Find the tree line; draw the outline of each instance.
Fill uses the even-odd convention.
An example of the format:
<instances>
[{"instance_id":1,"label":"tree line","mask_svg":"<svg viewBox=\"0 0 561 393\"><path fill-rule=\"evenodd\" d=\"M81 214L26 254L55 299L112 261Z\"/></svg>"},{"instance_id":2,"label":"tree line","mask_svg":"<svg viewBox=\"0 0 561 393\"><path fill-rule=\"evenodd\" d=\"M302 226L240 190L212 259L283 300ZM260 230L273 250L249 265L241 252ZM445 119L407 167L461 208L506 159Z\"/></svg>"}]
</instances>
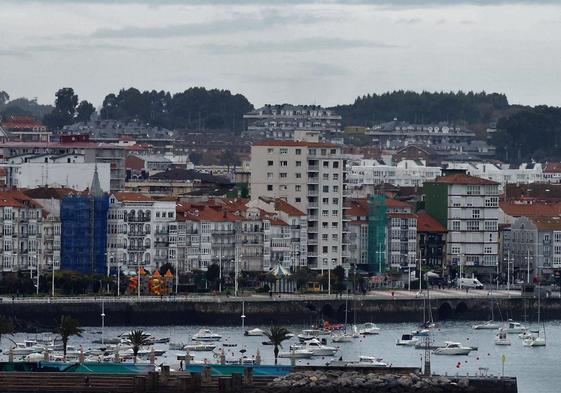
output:
<instances>
[{"instance_id":1,"label":"tree line","mask_svg":"<svg viewBox=\"0 0 561 393\"><path fill-rule=\"evenodd\" d=\"M498 112L508 109L509 105L506 95L497 93L475 92L417 92L400 90L381 94L369 94L357 98L353 104L336 106L332 108L342 116L344 125L369 126L375 123L390 121L396 119L416 123L431 123L445 121L455 123L461 123L472 124L493 121Z\"/></svg>"}]
</instances>

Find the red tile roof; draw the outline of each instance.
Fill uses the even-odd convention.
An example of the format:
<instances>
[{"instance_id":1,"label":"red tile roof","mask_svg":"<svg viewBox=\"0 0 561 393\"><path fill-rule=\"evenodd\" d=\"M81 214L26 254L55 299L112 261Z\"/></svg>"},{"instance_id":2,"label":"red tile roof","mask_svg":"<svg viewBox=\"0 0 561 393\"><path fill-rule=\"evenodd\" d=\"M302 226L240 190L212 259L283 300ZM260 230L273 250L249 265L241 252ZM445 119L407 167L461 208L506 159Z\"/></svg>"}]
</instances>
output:
<instances>
[{"instance_id":1,"label":"red tile roof","mask_svg":"<svg viewBox=\"0 0 561 393\"><path fill-rule=\"evenodd\" d=\"M390 218L417 218L417 215L412 213L387 213L387 216Z\"/></svg>"},{"instance_id":2,"label":"red tile roof","mask_svg":"<svg viewBox=\"0 0 561 393\"><path fill-rule=\"evenodd\" d=\"M387 199L386 197L385 202L386 207L395 208L412 208L412 206L408 203L394 199L388 198Z\"/></svg>"},{"instance_id":3,"label":"red tile roof","mask_svg":"<svg viewBox=\"0 0 561 393\"><path fill-rule=\"evenodd\" d=\"M522 204L512 203L500 201L499 205L500 209L506 214L513 217L519 217L524 216L528 217L553 216L559 216L561 213L561 203L547 204L542 203Z\"/></svg>"},{"instance_id":4,"label":"red tile roof","mask_svg":"<svg viewBox=\"0 0 561 393\"><path fill-rule=\"evenodd\" d=\"M539 217L533 218L531 219L539 230L561 230L561 217L556 216L558 217Z\"/></svg>"},{"instance_id":5,"label":"red tile roof","mask_svg":"<svg viewBox=\"0 0 561 393\"><path fill-rule=\"evenodd\" d=\"M6 121L2 123L2 127L6 129L11 129L15 130L20 129L27 129L40 128L44 126L41 123L32 117L30 116L10 116Z\"/></svg>"},{"instance_id":6,"label":"red tile roof","mask_svg":"<svg viewBox=\"0 0 561 393\"><path fill-rule=\"evenodd\" d=\"M289 203L282 199L276 199L275 202L275 210L284 212L290 216L305 216L306 214Z\"/></svg>"},{"instance_id":7,"label":"red tile roof","mask_svg":"<svg viewBox=\"0 0 561 393\"><path fill-rule=\"evenodd\" d=\"M561 173L561 162L547 162L544 168L543 172L552 173Z\"/></svg>"},{"instance_id":8,"label":"red tile roof","mask_svg":"<svg viewBox=\"0 0 561 393\"><path fill-rule=\"evenodd\" d=\"M270 147L276 146L285 147L283 146L290 147L306 147L329 148L337 148L342 146L330 143L322 142L297 141L286 140L267 140L265 141L260 141L253 144L255 146L272 146Z\"/></svg>"},{"instance_id":9,"label":"red tile roof","mask_svg":"<svg viewBox=\"0 0 561 393\"><path fill-rule=\"evenodd\" d=\"M216 221L220 222L235 221L241 221L243 218L232 213L218 205L197 204L191 203L179 202L176 206L176 216L178 221Z\"/></svg>"},{"instance_id":10,"label":"red tile roof","mask_svg":"<svg viewBox=\"0 0 561 393\"><path fill-rule=\"evenodd\" d=\"M497 185L498 183L490 180L472 176L462 173L460 173L451 175L438 177L436 178L435 182L440 183L452 184L483 185Z\"/></svg>"},{"instance_id":11,"label":"red tile roof","mask_svg":"<svg viewBox=\"0 0 561 393\"><path fill-rule=\"evenodd\" d=\"M145 169L145 161L141 158L134 156L127 156L125 160L125 165L126 169L141 170Z\"/></svg>"},{"instance_id":12,"label":"red tile roof","mask_svg":"<svg viewBox=\"0 0 561 393\"><path fill-rule=\"evenodd\" d=\"M141 193L129 192L118 192L114 194L117 200L122 201L154 201L152 200L154 199L147 195Z\"/></svg>"},{"instance_id":13,"label":"red tile roof","mask_svg":"<svg viewBox=\"0 0 561 393\"><path fill-rule=\"evenodd\" d=\"M447 232L447 229L434 218L425 212L420 212L422 213L417 213L417 232Z\"/></svg>"},{"instance_id":14,"label":"red tile roof","mask_svg":"<svg viewBox=\"0 0 561 393\"><path fill-rule=\"evenodd\" d=\"M368 225L368 221L366 220L352 220L347 222L349 223L347 224L352 225Z\"/></svg>"}]
</instances>

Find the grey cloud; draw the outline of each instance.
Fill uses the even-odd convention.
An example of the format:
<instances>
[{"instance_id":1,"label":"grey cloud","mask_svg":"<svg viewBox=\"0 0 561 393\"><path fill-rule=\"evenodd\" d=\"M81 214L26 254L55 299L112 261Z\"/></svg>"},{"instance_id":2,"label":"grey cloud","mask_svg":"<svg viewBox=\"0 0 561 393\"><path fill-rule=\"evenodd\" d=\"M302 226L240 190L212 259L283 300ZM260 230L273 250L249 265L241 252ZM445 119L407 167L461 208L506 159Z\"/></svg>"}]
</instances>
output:
<instances>
[{"instance_id":1,"label":"grey cloud","mask_svg":"<svg viewBox=\"0 0 561 393\"><path fill-rule=\"evenodd\" d=\"M119 38L123 39L146 38L165 38L210 35L254 31L258 31L280 25L304 23L311 23L319 19L317 16L311 14L291 15L284 15L277 11L272 10L268 10L255 17L251 17L244 15L233 19L225 20L219 20L201 23L181 24L164 26L150 27L131 26L118 29L100 29L91 34L91 38Z\"/></svg>"},{"instance_id":2,"label":"grey cloud","mask_svg":"<svg viewBox=\"0 0 561 393\"><path fill-rule=\"evenodd\" d=\"M549 4L558 5L560 0L267 0L266 4L261 0L2 0L5 2L10 2L18 4L26 3L71 4L106 4L110 5L121 4L142 4L152 6L181 5L260 5L281 5L322 4L357 5L411 6L419 7L426 6L447 6L471 4L484 6L491 5L526 4L536 5L543 4Z\"/></svg>"},{"instance_id":3,"label":"grey cloud","mask_svg":"<svg viewBox=\"0 0 561 393\"><path fill-rule=\"evenodd\" d=\"M322 77L328 77L345 76L351 74L348 69L333 64L317 62L303 62L299 64L305 71L311 75Z\"/></svg>"},{"instance_id":4,"label":"grey cloud","mask_svg":"<svg viewBox=\"0 0 561 393\"><path fill-rule=\"evenodd\" d=\"M404 24L408 25L417 24L421 22L421 19L419 18L401 18L403 19L399 19L394 23L399 24Z\"/></svg>"},{"instance_id":5,"label":"grey cloud","mask_svg":"<svg viewBox=\"0 0 561 393\"><path fill-rule=\"evenodd\" d=\"M388 49L397 48L397 45L389 44L373 41L347 39L316 37L310 37L297 40L281 41L255 41L242 44L211 44L200 47L205 52L215 54L259 53L282 52L311 52L321 50L340 50L362 48L377 48Z\"/></svg>"}]
</instances>

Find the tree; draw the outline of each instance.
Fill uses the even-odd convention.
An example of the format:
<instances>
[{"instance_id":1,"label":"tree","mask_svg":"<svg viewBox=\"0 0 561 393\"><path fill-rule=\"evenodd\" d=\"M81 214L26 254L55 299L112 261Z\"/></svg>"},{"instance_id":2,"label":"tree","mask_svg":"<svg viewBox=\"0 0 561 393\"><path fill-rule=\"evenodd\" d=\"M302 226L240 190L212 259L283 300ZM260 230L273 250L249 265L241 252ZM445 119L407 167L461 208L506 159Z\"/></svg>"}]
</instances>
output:
<instances>
[{"instance_id":1,"label":"tree","mask_svg":"<svg viewBox=\"0 0 561 393\"><path fill-rule=\"evenodd\" d=\"M81 337L81 333L83 332L83 329L79 327L79 323L74 319L68 316L63 315L61 318L60 323L57 329L57 332L61 337L63 345L63 351L64 361L66 358L68 339L72 336L76 336Z\"/></svg>"},{"instance_id":2,"label":"tree","mask_svg":"<svg viewBox=\"0 0 561 393\"><path fill-rule=\"evenodd\" d=\"M11 334L14 332L14 326L13 322L9 319L3 316L0 316L0 344L1 346L1 341L2 335Z\"/></svg>"},{"instance_id":3,"label":"tree","mask_svg":"<svg viewBox=\"0 0 561 393\"><path fill-rule=\"evenodd\" d=\"M275 364L276 366L278 359L279 347L283 348L282 347L282 342L289 339L290 337L289 335L290 333L286 328L277 326L272 326L269 330L264 332L264 334L274 346L274 350Z\"/></svg>"},{"instance_id":4,"label":"tree","mask_svg":"<svg viewBox=\"0 0 561 393\"><path fill-rule=\"evenodd\" d=\"M85 100L80 102L76 109L76 116L75 121L78 122L88 122L91 118L92 114L96 113L95 112L95 108L92 104Z\"/></svg>"},{"instance_id":5,"label":"tree","mask_svg":"<svg viewBox=\"0 0 561 393\"><path fill-rule=\"evenodd\" d=\"M302 287L305 287L307 283L312 281L316 278L314 273L306 266L305 266L296 270L293 275L293 278L296 283L296 285L298 289L302 289Z\"/></svg>"},{"instance_id":6,"label":"tree","mask_svg":"<svg viewBox=\"0 0 561 393\"><path fill-rule=\"evenodd\" d=\"M0 90L0 108L1 110L8 101L9 101L10 97L8 93L2 90Z\"/></svg>"},{"instance_id":7,"label":"tree","mask_svg":"<svg viewBox=\"0 0 561 393\"><path fill-rule=\"evenodd\" d=\"M220 278L220 268L218 264L214 263L209 266L208 267L206 272L205 275L206 280L212 284L213 289L216 289L216 286Z\"/></svg>"},{"instance_id":8,"label":"tree","mask_svg":"<svg viewBox=\"0 0 561 393\"><path fill-rule=\"evenodd\" d=\"M345 289L345 283L344 285L345 277L345 270L340 264L333 269L332 276L334 276L335 280L334 287L335 285L335 290L340 292Z\"/></svg>"},{"instance_id":9,"label":"tree","mask_svg":"<svg viewBox=\"0 0 561 393\"><path fill-rule=\"evenodd\" d=\"M166 263L159 268L159 272L162 276L165 275L168 270L173 274L175 275L175 270L174 266L170 263Z\"/></svg>"},{"instance_id":10,"label":"tree","mask_svg":"<svg viewBox=\"0 0 561 393\"><path fill-rule=\"evenodd\" d=\"M140 349L143 346L149 345L149 335L142 330L133 330L126 336L131 345L133 350L134 362L135 364L137 361L137 356Z\"/></svg>"},{"instance_id":11,"label":"tree","mask_svg":"<svg viewBox=\"0 0 561 393\"><path fill-rule=\"evenodd\" d=\"M73 123L78 103L78 97L72 88L61 88L56 94L55 107L52 112L44 117L43 121L45 125L51 129L61 129L62 127Z\"/></svg>"}]
</instances>

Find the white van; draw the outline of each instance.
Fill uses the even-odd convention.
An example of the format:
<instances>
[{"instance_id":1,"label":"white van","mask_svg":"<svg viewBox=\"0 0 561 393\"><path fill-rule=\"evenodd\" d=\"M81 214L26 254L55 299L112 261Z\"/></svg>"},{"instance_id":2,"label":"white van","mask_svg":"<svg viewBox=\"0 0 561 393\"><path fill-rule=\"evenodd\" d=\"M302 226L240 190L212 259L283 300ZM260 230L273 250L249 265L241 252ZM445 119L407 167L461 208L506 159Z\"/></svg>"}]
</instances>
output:
<instances>
[{"instance_id":1,"label":"white van","mask_svg":"<svg viewBox=\"0 0 561 393\"><path fill-rule=\"evenodd\" d=\"M478 279L474 278L462 278L456 280L456 286L459 288L482 289L484 289L483 285Z\"/></svg>"}]
</instances>

